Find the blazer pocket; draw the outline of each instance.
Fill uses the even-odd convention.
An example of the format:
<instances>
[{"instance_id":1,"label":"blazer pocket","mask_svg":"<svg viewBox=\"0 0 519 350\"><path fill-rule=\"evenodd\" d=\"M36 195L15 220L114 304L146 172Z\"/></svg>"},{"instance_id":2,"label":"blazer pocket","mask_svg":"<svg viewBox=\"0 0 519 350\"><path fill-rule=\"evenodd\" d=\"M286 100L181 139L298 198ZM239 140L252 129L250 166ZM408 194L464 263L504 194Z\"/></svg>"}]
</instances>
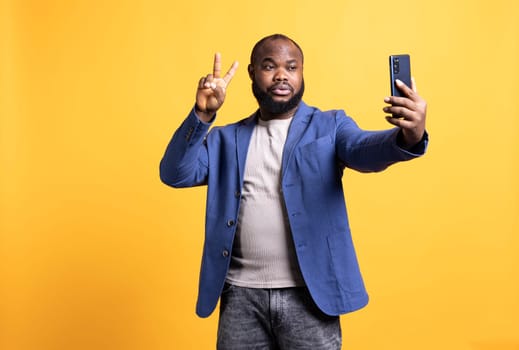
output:
<instances>
[{"instance_id":1,"label":"blazer pocket","mask_svg":"<svg viewBox=\"0 0 519 350\"><path fill-rule=\"evenodd\" d=\"M300 146L296 154L296 161L301 174L306 178L312 178L324 180L323 172L324 172L335 163L335 148L332 142L332 139L330 135L326 135L311 142Z\"/></svg>"},{"instance_id":2,"label":"blazer pocket","mask_svg":"<svg viewBox=\"0 0 519 350\"><path fill-rule=\"evenodd\" d=\"M330 135L326 135L326 136L321 137L314 140L310 142L300 146L302 150L311 152L319 150L321 148L328 148L332 147L332 139Z\"/></svg>"}]
</instances>

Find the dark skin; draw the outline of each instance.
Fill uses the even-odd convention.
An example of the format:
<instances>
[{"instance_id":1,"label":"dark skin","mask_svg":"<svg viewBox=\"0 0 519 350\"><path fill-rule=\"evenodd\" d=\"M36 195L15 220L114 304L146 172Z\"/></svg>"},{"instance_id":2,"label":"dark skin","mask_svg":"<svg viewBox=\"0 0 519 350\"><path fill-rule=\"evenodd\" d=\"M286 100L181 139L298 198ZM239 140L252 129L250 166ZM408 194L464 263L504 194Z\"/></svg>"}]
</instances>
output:
<instances>
[{"instance_id":1,"label":"dark skin","mask_svg":"<svg viewBox=\"0 0 519 350\"><path fill-rule=\"evenodd\" d=\"M425 126L427 105L425 100L418 94L414 78L412 78L412 87L410 88L398 79L396 82L397 87L404 93L406 97L401 97L389 96L383 100L390 105L383 108L384 112L392 114L394 116L386 116L386 120L390 123L400 128L402 136L401 140L403 149L411 149L422 140L425 132Z\"/></svg>"},{"instance_id":2,"label":"dark skin","mask_svg":"<svg viewBox=\"0 0 519 350\"><path fill-rule=\"evenodd\" d=\"M290 40L282 39L266 40L258 50L253 62L248 67L248 72L250 77L263 91L268 93L275 101L286 102L301 88L303 80L303 60L301 52ZM422 140L425 130L426 111L427 107L426 102L418 93L414 79L411 88L399 81L396 82L397 86L403 93L405 97L385 97L384 102L388 105L383 108L384 113L393 115L385 117L389 123L400 128L401 132L399 143L404 149L410 149ZM201 121L209 122L215 115L224 102L227 88L237 69L238 63L234 62L226 74L221 78L221 56L217 52L214 59L213 73L201 78L197 89L195 110ZM292 117L297 109L297 106L285 113L274 115L260 106L260 117L265 120L278 119L284 119Z\"/></svg>"},{"instance_id":3,"label":"dark skin","mask_svg":"<svg viewBox=\"0 0 519 350\"><path fill-rule=\"evenodd\" d=\"M276 40L270 40L260 47L252 63L248 67L249 76L263 91L268 93L276 102L286 102L292 97L301 89L303 78L303 58L301 52L290 40L278 39ZM260 106L260 116L262 120L281 119L287 119L293 116L297 110L297 106L293 108L285 113L275 115Z\"/></svg>"},{"instance_id":4,"label":"dark skin","mask_svg":"<svg viewBox=\"0 0 519 350\"><path fill-rule=\"evenodd\" d=\"M237 61L234 62L228 72L221 78L221 57L220 53L216 53L214 58L213 73L201 78L199 82L196 97L196 103L195 107L198 117L205 122L209 122L215 115L217 111L222 105L225 99L227 87L236 72L238 65Z\"/></svg>"}]
</instances>

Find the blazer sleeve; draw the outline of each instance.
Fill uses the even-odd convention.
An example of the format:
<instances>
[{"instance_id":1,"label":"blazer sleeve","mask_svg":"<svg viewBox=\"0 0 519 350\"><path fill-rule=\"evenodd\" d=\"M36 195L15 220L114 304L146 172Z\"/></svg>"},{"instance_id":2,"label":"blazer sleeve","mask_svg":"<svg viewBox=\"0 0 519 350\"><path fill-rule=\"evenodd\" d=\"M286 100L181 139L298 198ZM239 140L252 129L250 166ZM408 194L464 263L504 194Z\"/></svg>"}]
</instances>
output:
<instances>
[{"instance_id":1,"label":"blazer sleeve","mask_svg":"<svg viewBox=\"0 0 519 350\"><path fill-rule=\"evenodd\" d=\"M353 119L348 116L342 111L337 111L335 116L336 120L336 151L340 159L346 167L363 172L375 172L384 170L389 166L397 162L410 160L419 157L425 153L428 142L428 137L427 132L421 142L410 151L408 151L398 146L397 138L401 129L397 128L380 131L368 131L360 129Z\"/></svg>"},{"instance_id":2,"label":"blazer sleeve","mask_svg":"<svg viewBox=\"0 0 519 350\"><path fill-rule=\"evenodd\" d=\"M205 123L198 118L193 108L187 117L176 131L168 145L159 167L161 181L170 186L175 187L189 187L203 185L207 183L208 167L208 154L205 139L207 133L212 123Z\"/></svg>"}]
</instances>

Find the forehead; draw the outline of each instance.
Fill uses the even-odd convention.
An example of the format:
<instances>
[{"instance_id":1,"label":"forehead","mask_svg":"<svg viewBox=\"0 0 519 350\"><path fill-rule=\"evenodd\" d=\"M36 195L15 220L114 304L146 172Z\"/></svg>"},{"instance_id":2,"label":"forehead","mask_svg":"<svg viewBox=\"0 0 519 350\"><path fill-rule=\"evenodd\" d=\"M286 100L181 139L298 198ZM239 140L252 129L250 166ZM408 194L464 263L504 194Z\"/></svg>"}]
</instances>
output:
<instances>
[{"instance_id":1,"label":"forehead","mask_svg":"<svg viewBox=\"0 0 519 350\"><path fill-rule=\"evenodd\" d=\"M302 54L296 45L292 41L285 39L270 39L261 44L261 46L259 47L255 56L255 61L260 62L266 59L270 59L293 60L302 61Z\"/></svg>"}]
</instances>

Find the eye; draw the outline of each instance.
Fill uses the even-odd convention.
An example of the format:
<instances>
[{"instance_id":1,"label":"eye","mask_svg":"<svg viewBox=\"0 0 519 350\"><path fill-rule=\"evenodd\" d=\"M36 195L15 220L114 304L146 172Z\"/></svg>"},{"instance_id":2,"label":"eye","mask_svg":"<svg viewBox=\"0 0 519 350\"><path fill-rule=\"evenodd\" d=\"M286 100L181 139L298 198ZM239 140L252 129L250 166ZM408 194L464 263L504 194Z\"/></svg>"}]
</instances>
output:
<instances>
[{"instance_id":1,"label":"eye","mask_svg":"<svg viewBox=\"0 0 519 350\"><path fill-rule=\"evenodd\" d=\"M288 68L289 71L296 71L297 69L297 65L290 65Z\"/></svg>"},{"instance_id":2,"label":"eye","mask_svg":"<svg viewBox=\"0 0 519 350\"><path fill-rule=\"evenodd\" d=\"M265 64L264 66L263 64L263 69L269 71L274 69L274 65L270 64Z\"/></svg>"}]
</instances>

